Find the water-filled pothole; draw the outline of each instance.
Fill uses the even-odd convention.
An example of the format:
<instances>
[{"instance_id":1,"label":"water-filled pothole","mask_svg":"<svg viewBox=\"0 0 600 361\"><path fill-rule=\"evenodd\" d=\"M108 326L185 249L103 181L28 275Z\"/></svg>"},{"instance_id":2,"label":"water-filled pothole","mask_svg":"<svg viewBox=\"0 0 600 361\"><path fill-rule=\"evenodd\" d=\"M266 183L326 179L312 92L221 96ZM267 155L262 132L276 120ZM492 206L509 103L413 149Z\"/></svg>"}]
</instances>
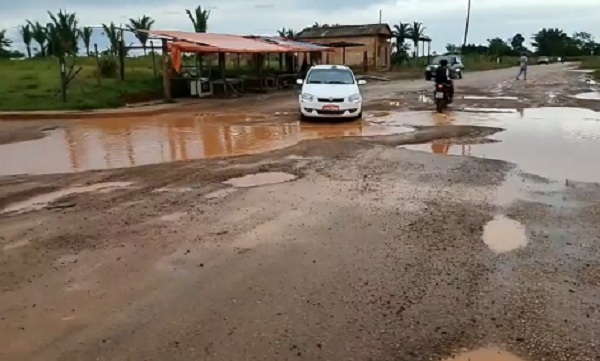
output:
<instances>
[{"instance_id":1,"label":"water-filled pothole","mask_svg":"<svg viewBox=\"0 0 600 361\"><path fill-rule=\"evenodd\" d=\"M572 96L572 98L583 100L600 100L600 92L596 91L594 91L590 92L580 93Z\"/></svg>"},{"instance_id":2,"label":"water-filled pothole","mask_svg":"<svg viewBox=\"0 0 600 361\"><path fill-rule=\"evenodd\" d=\"M273 184L288 182L296 179L298 177L290 173L278 172L265 172L261 173L251 174L236 178L233 178L226 181L224 183L235 187L242 188L254 187Z\"/></svg>"},{"instance_id":3,"label":"water-filled pothole","mask_svg":"<svg viewBox=\"0 0 600 361\"><path fill-rule=\"evenodd\" d=\"M527 239L524 225L517 221L509 218L503 215L497 215L484 226L483 235L483 241L494 253L505 253L526 246L527 242Z\"/></svg>"}]
</instances>

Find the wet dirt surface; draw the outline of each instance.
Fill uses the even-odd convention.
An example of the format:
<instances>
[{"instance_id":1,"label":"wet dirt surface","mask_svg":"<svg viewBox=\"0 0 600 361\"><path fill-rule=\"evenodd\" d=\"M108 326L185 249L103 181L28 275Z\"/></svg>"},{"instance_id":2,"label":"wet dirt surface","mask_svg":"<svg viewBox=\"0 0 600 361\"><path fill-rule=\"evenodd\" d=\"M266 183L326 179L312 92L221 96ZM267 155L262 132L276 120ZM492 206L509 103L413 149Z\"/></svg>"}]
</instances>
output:
<instances>
[{"instance_id":1,"label":"wet dirt surface","mask_svg":"<svg viewBox=\"0 0 600 361\"><path fill-rule=\"evenodd\" d=\"M532 67L531 84L512 81L514 69L465 77L465 94L517 97L520 101L467 99L460 107L506 108L515 106L517 113L475 113L453 110L443 115L409 110L424 84L420 82L394 82L368 91L406 103L401 113L388 109L369 109L386 113L364 120L374 127L413 130L389 135L349 136L296 142L287 147L243 156L202 159L78 173L0 177L0 209L35 204L39 207L0 215L0 338L5 342L0 351L1 360L457 360L513 361L593 360L599 357L597 336L600 331L600 234L598 226L600 190L591 161L595 148L597 114L590 110L548 108L579 92L580 76L560 66ZM251 188L224 183L231 179L250 181ZM405 148L422 142L428 153ZM456 152L479 156L447 156ZM31 202L39 196L51 203ZM40 207L59 203L69 207ZM128 186L103 187L114 182Z\"/></svg>"}]
</instances>

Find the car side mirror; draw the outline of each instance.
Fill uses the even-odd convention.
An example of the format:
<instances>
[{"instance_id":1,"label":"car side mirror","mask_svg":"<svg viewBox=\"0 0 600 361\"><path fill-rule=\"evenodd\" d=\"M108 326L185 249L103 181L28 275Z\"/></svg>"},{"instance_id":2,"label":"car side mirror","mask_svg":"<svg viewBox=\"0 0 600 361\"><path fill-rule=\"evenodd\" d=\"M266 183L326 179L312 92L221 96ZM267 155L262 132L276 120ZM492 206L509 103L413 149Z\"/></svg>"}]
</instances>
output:
<instances>
[{"instance_id":1,"label":"car side mirror","mask_svg":"<svg viewBox=\"0 0 600 361\"><path fill-rule=\"evenodd\" d=\"M296 82L298 85L302 85L304 83L303 80L304 79L297 79Z\"/></svg>"},{"instance_id":2,"label":"car side mirror","mask_svg":"<svg viewBox=\"0 0 600 361\"><path fill-rule=\"evenodd\" d=\"M367 81L363 79L361 79L357 81L358 86L359 85L363 85L367 84Z\"/></svg>"}]
</instances>

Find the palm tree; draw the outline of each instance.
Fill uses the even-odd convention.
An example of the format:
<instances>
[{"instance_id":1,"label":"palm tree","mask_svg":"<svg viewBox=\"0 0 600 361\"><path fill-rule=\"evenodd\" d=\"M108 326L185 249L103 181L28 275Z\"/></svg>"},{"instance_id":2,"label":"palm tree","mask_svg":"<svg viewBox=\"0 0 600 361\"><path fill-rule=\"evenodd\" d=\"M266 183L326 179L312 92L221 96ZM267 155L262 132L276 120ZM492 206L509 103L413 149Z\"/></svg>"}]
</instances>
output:
<instances>
[{"instance_id":1,"label":"palm tree","mask_svg":"<svg viewBox=\"0 0 600 361\"><path fill-rule=\"evenodd\" d=\"M210 10L203 10L201 6L199 6L195 9L194 14L188 9L185 10L194 27L194 31L197 33L207 33L207 25L210 15Z\"/></svg>"},{"instance_id":2,"label":"palm tree","mask_svg":"<svg viewBox=\"0 0 600 361\"><path fill-rule=\"evenodd\" d=\"M90 54L91 37L93 31L91 27L83 27L80 31L80 36L83 42L86 49L86 54L89 58Z\"/></svg>"},{"instance_id":3,"label":"palm tree","mask_svg":"<svg viewBox=\"0 0 600 361\"><path fill-rule=\"evenodd\" d=\"M77 54L78 48L78 40L80 32L77 27L78 23L75 13L69 13L66 11L60 10L56 15L49 12L48 13L52 21L51 32L51 39L58 42L55 45L57 51L53 51L54 55L62 56L67 55L73 55Z\"/></svg>"},{"instance_id":4,"label":"palm tree","mask_svg":"<svg viewBox=\"0 0 600 361\"><path fill-rule=\"evenodd\" d=\"M102 24L103 29L105 34L109 40L110 44L110 55L116 56L118 53L120 38L120 30L112 21L109 25L106 24Z\"/></svg>"},{"instance_id":5,"label":"palm tree","mask_svg":"<svg viewBox=\"0 0 600 361\"><path fill-rule=\"evenodd\" d=\"M414 46L414 57L416 58L419 54L418 47L420 40L424 35L425 28L422 23L418 22L415 21L411 27L410 36L410 37L413 42Z\"/></svg>"},{"instance_id":6,"label":"palm tree","mask_svg":"<svg viewBox=\"0 0 600 361\"><path fill-rule=\"evenodd\" d=\"M144 53L146 56L146 45L149 36L147 32L139 31L137 30L150 30L155 21L150 17L145 15L137 19L129 19L130 23L127 27L132 31L143 47Z\"/></svg>"},{"instance_id":7,"label":"palm tree","mask_svg":"<svg viewBox=\"0 0 600 361\"><path fill-rule=\"evenodd\" d=\"M291 29L286 29L285 27L280 30L278 30L278 35L283 38L290 39L294 39L295 37L295 31L290 28Z\"/></svg>"},{"instance_id":8,"label":"palm tree","mask_svg":"<svg viewBox=\"0 0 600 361\"><path fill-rule=\"evenodd\" d=\"M396 46L396 51L399 55L404 48L405 39L410 38L412 30L410 24L406 23L399 22L399 24L394 25L394 29L393 34L395 38Z\"/></svg>"},{"instance_id":9,"label":"palm tree","mask_svg":"<svg viewBox=\"0 0 600 361\"><path fill-rule=\"evenodd\" d=\"M20 27L19 30L22 36L23 42L25 44L27 52L28 57L31 58L31 50L32 34L32 30L29 24L27 24Z\"/></svg>"},{"instance_id":10,"label":"palm tree","mask_svg":"<svg viewBox=\"0 0 600 361\"><path fill-rule=\"evenodd\" d=\"M467 16L466 19L465 30L463 43L463 47L467 45L468 38L468 34L470 22L471 4L471 0L468 0Z\"/></svg>"},{"instance_id":11,"label":"palm tree","mask_svg":"<svg viewBox=\"0 0 600 361\"><path fill-rule=\"evenodd\" d=\"M11 46L12 42L11 40L6 37L6 31L7 30L4 29L0 30L0 52L6 51Z\"/></svg>"},{"instance_id":12,"label":"palm tree","mask_svg":"<svg viewBox=\"0 0 600 361\"><path fill-rule=\"evenodd\" d=\"M47 31L46 27L37 22L35 24L28 20L28 24L30 25L32 33L32 39L39 44L39 52L42 57L46 57L47 39L48 41Z\"/></svg>"}]
</instances>

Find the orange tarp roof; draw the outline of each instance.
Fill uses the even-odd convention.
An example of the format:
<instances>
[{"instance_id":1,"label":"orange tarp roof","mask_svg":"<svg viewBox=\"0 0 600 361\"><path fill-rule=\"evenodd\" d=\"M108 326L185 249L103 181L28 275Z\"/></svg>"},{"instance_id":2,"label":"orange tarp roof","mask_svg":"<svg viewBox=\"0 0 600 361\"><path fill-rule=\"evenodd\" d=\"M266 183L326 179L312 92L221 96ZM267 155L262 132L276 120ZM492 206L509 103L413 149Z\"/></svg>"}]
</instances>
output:
<instances>
[{"instance_id":1,"label":"orange tarp roof","mask_svg":"<svg viewBox=\"0 0 600 361\"><path fill-rule=\"evenodd\" d=\"M147 32L152 35L165 37L180 42L186 42L204 45L215 48L217 52L246 53L271 53L288 52L291 50L286 48L251 39L247 39L240 36L223 34L199 33L176 31L171 31L151 30Z\"/></svg>"},{"instance_id":2,"label":"orange tarp roof","mask_svg":"<svg viewBox=\"0 0 600 361\"><path fill-rule=\"evenodd\" d=\"M187 42L179 41L175 41L167 43L169 51L173 51L175 49L185 52L219 52L219 48L212 46L208 46L195 44Z\"/></svg>"},{"instance_id":3,"label":"orange tarp roof","mask_svg":"<svg viewBox=\"0 0 600 361\"><path fill-rule=\"evenodd\" d=\"M288 44L274 44L258 39L247 38L242 36L226 34L200 33L177 31L155 30L144 31L151 35L168 38L182 51L197 52L217 52L240 53L277 53L318 51L314 47L302 46L291 46ZM322 51L327 51L327 48L323 48ZM183 44L190 43L186 46ZM195 44L199 44L197 48Z\"/></svg>"}]
</instances>

